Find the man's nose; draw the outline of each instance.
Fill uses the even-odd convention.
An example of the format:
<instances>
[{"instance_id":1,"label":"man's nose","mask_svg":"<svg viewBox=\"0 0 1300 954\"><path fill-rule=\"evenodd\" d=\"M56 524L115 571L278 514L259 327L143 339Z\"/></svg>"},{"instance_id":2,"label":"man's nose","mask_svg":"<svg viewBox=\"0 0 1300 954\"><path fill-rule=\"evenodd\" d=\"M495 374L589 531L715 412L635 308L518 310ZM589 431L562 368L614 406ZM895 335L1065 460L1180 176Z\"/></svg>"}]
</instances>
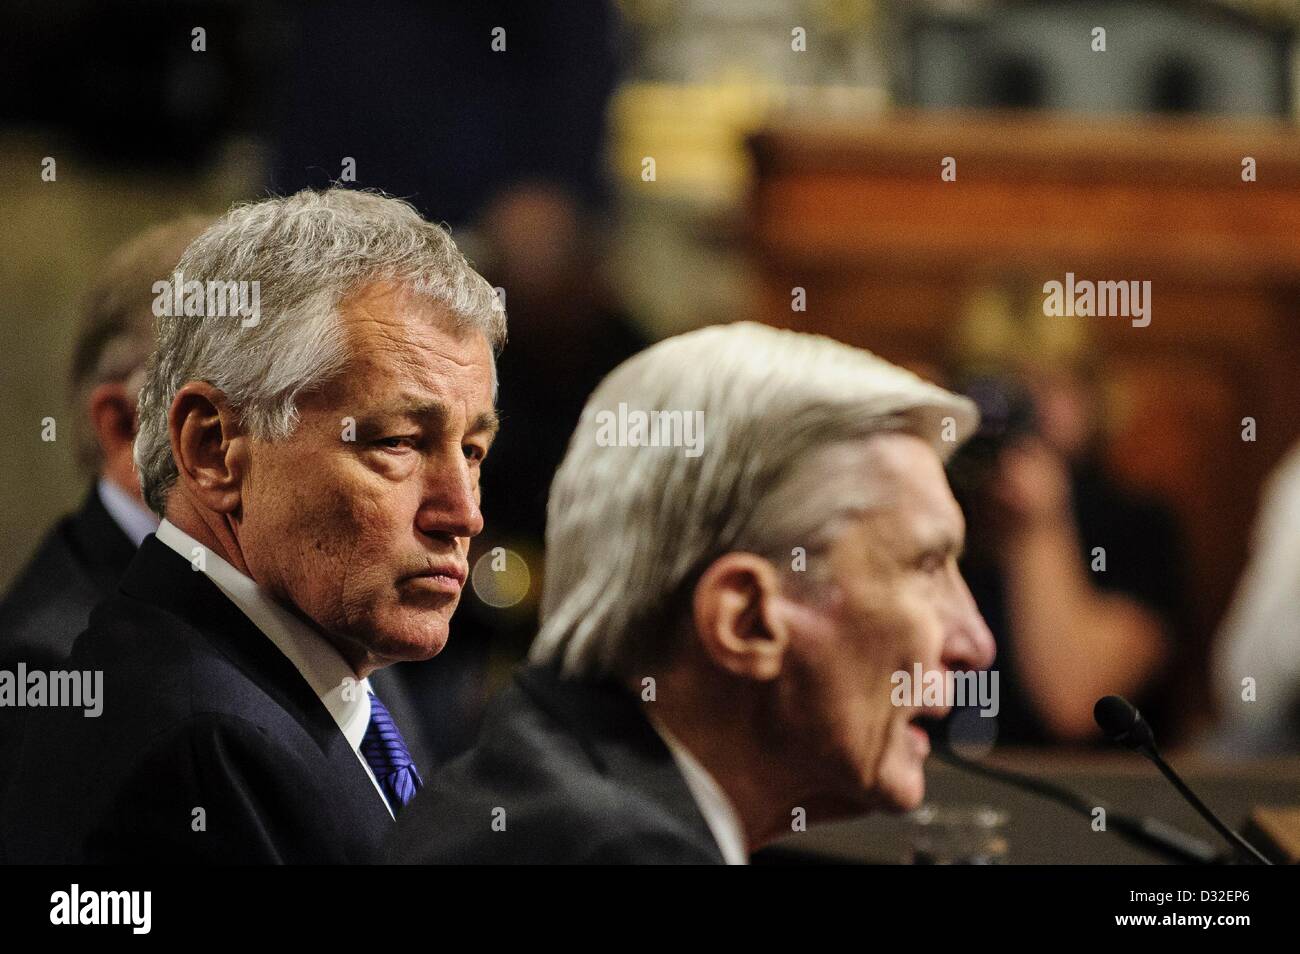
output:
<instances>
[{"instance_id":1,"label":"man's nose","mask_svg":"<svg viewBox=\"0 0 1300 954\"><path fill-rule=\"evenodd\" d=\"M990 668L996 656L995 641L963 578L960 583L953 623L946 638L943 651L945 667L954 670L981 670Z\"/></svg>"},{"instance_id":2,"label":"man's nose","mask_svg":"<svg viewBox=\"0 0 1300 954\"><path fill-rule=\"evenodd\" d=\"M443 465L430 468L420 509L417 515L417 527L421 532L431 536L446 535L457 537L474 537L482 531L484 523L480 507L477 483L468 461L458 452L453 460Z\"/></svg>"}]
</instances>

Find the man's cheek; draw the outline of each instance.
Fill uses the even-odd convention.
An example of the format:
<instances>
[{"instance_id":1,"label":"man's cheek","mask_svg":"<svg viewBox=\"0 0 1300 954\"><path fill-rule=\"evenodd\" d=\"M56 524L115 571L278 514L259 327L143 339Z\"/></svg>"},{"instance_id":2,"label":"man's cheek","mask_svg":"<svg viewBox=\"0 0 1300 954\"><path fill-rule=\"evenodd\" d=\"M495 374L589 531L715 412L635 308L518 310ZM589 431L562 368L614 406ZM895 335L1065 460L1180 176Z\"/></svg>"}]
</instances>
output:
<instances>
[{"instance_id":1,"label":"man's cheek","mask_svg":"<svg viewBox=\"0 0 1300 954\"><path fill-rule=\"evenodd\" d=\"M862 759L870 764L878 766L886 755L891 744L892 728L892 707L887 698L883 700L879 693L872 691L859 701L852 722L854 739L861 752Z\"/></svg>"}]
</instances>

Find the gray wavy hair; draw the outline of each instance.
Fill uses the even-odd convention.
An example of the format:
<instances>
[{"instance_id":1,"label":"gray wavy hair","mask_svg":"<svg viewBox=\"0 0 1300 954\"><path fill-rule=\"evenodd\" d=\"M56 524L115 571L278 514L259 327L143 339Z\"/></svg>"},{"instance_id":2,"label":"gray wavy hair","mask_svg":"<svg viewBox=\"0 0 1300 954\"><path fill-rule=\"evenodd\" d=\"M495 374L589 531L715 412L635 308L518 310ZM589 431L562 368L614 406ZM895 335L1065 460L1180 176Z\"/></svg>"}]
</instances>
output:
<instances>
[{"instance_id":1,"label":"gray wavy hair","mask_svg":"<svg viewBox=\"0 0 1300 954\"><path fill-rule=\"evenodd\" d=\"M694 582L713 560L733 550L757 553L788 573L793 547L802 546L810 554L830 543L844 520L884 502L843 464L867 437L899 430L925 438L944 460L974 432L979 418L974 404L865 351L825 338L746 322L711 327L666 339L625 362L606 377L589 399L552 486L548 504L545 577L540 631L529 652L533 663L558 663L565 676L632 676L635 667L665 657ZM693 455L676 446L611 446L598 427L621 406L703 414L704 439ZM816 573L790 573L785 579L815 587Z\"/></svg>"},{"instance_id":2,"label":"gray wavy hair","mask_svg":"<svg viewBox=\"0 0 1300 954\"><path fill-rule=\"evenodd\" d=\"M260 314L254 323L230 317L158 316L156 323L156 344L139 397L139 428L133 452L146 503L161 516L178 472L169 446L168 411L177 392L187 381L202 380L222 390L252 435L263 440L286 439L297 425L296 398L341 371L347 359L338 306L351 293L372 282L391 281L446 307L457 330L478 329L498 353L506 336L505 313L493 288L471 268L445 228L424 220L408 203L373 192L333 188L238 205L190 243L177 267L181 281L211 288L214 283L257 282Z\"/></svg>"}]
</instances>

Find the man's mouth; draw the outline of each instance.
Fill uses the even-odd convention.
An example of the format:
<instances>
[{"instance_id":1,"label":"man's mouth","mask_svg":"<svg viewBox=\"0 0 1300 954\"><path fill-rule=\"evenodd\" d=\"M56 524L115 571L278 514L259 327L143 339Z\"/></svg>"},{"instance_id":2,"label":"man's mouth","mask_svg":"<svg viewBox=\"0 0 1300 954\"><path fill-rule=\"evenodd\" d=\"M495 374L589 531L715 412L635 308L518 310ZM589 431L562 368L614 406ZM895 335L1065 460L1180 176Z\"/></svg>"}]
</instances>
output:
<instances>
[{"instance_id":1,"label":"man's mouth","mask_svg":"<svg viewBox=\"0 0 1300 954\"><path fill-rule=\"evenodd\" d=\"M948 707L923 709L909 719L907 727L910 735L917 739L919 744L923 740L925 749L928 753L932 740L939 739L942 719L946 717L949 711Z\"/></svg>"},{"instance_id":2,"label":"man's mouth","mask_svg":"<svg viewBox=\"0 0 1300 954\"><path fill-rule=\"evenodd\" d=\"M468 575L467 567L449 560L435 564L402 578L402 582L412 584L422 588L429 588L448 592L459 593L463 587Z\"/></svg>"}]
</instances>

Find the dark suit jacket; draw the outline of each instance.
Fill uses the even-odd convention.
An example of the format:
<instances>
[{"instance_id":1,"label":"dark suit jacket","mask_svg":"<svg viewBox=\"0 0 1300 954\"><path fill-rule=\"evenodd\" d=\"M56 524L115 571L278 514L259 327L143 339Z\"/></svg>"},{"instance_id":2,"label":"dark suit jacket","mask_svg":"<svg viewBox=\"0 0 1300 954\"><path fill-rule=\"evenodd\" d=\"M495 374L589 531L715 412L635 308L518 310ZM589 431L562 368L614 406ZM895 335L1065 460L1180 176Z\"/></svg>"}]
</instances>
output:
<instances>
[{"instance_id":1,"label":"dark suit jacket","mask_svg":"<svg viewBox=\"0 0 1300 954\"><path fill-rule=\"evenodd\" d=\"M103 671L103 712L98 718L85 718L80 708L31 708L11 781L0 806L0 827L10 863L105 862L356 862L374 859L393 822L356 755L319 699L286 657L205 576L151 535L134 557L117 591L92 612L89 627L78 639L64 669ZM201 808L206 831L194 831Z\"/></svg>"},{"instance_id":2,"label":"dark suit jacket","mask_svg":"<svg viewBox=\"0 0 1300 954\"><path fill-rule=\"evenodd\" d=\"M46 534L25 567L19 572L0 604L0 670L14 672L18 663L25 662L29 670L49 670L61 668L95 605L113 590L137 549L102 505L97 489L92 485L79 510L62 518ZM0 707L0 795L11 770L26 710Z\"/></svg>"},{"instance_id":3,"label":"dark suit jacket","mask_svg":"<svg viewBox=\"0 0 1300 954\"><path fill-rule=\"evenodd\" d=\"M105 509L93 484L79 510L61 519L42 540L31 559L15 579L0 605L0 667L11 669L21 659L30 668L58 668L71 652L76 636L85 628L91 609L113 591L137 549Z\"/></svg>"},{"instance_id":4,"label":"dark suit jacket","mask_svg":"<svg viewBox=\"0 0 1300 954\"><path fill-rule=\"evenodd\" d=\"M465 755L438 771L401 815L389 851L390 860L403 863L723 863L722 855L667 747L641 711L637 697L617 685L563 681L550 668L524 668L489 707L478 743ZM505 830L494 830L493 821L504 817Z\"/></svg>"},{"instance_id":5,"label":"dark suit jacket","mask_svg":"<svg viewBox=\"0 0 1300 954\"><path fill-rule=\"evenodd\" d=\"M93 484L78 511L61 519L45 536L0 603L0 669L14 670L18 662L25 662L29 670L62 669L78 635L85 629L94 606L113 593L137 549L104 507ZM419 770L429 772L436 763L436 749L423 708L405 678L416 675L414 667L427 672L432 664L408 663L378 671L370 677L372 688L385 704L401 732ZM0 788L1 792L23 713L0 709Z\"/></svg>"}]
</instances>

